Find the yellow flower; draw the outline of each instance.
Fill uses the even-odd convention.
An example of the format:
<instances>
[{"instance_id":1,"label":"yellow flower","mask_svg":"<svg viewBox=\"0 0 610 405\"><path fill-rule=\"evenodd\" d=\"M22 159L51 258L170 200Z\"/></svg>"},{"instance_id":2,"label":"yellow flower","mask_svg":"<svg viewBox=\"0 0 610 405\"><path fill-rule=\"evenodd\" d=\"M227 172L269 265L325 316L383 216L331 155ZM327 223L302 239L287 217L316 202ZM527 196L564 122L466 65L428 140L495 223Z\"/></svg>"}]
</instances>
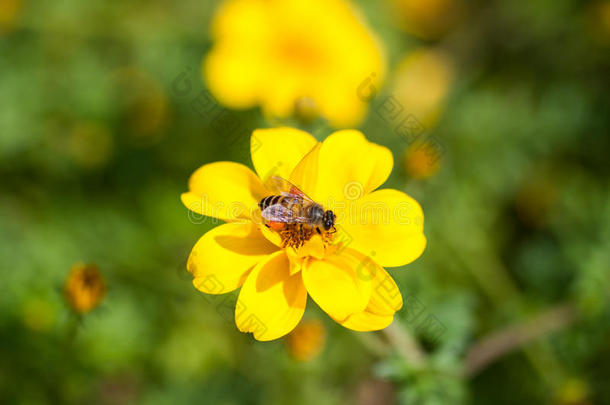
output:
<instances>
[{"instance_id":1,"label":"yellow flower","mask_svg":"<svg viewBox=\"0 0 610 405\"><path fill-rule=\"evenodd\" d=\"M325 340L325 330L323 324L317 319L312 320L302 321L287 337L287 342L290 353L296 360L303 361L308 361L314 358L320 353L324 346Z\"/></svg>"},{"instance_id":2,"label":"yellow flower","mask_svg":"<svg viewBox=\"0 0 610 405\"><path fill-rule=\"evenodd\" d=\"M438 151L430 143L424 142L417 142L407 148L404 159L407 175L416 179L425 179L432 176L437 173L440 168L440 157Z\"/></svg>"},{"instance_id":3,"label":"yellow flower","mask_svg":"<svg viewBox=\"0 0 610 405\"><path fill-rule=\"evenodd\" d=\"M104 297L106 292L106 284L96 265L85 265L80 263L73 266L67 279L65 285L64 292L67 300L73 310L78 313L85 313L90 311L98 305Z\"/></svg>"},{"instance_id":4,"label":"yellow flower","mask_svg":"<svg viewBox=\"0 0 610 405\"><path fill-rule=\"evenodd\" d=\"M448 54L434 49L422 48L408 54L399 64L395 73L396 78L393 87L393 93L405 111L415 116L428 130L435 125L443 109L445 100L453 82L454 71L452 60Z\"/></svg>"},{"instance_id":5,"label":"yellow flower","mask_svg":"<svg viewBox=\"0 0 610 405\"><path fill-rule=\"evenodd\" d=\"M366 113L366 105L357 95L358 86L373 73L378 87L383 76L384 66L380 48L370 32L348 3L342 0L226 0L220 7L212 23L212 35L214 46L207 56L203 66L204 75L211 91L221 103L233 108L249 108L260 104L266 114L276 117L288 117L295 113L295 104L302 98L312 99L316 106L316 110L335 127L346 127L356 125Z\"/></svg>"},{"instance_id":6,"label":"yellow flower","mask_svg":"<svg viewBox=\"0 0 610 405\"><path fill-rule=\"evenodd\" d=\"M403 192L391 189L377 189L385 182L393 167L392 154L388 149L367 141L362 133L355 130L338 130L320 143L306 132L289 128L255 130L252 137L252 159L256 174L246 166L231 162L216 162L202 166L189 178L189 192L181 194L182 203L191 211L228 222L206 233L195 245L188 259L187 268L194 278L193 283L196 288L207 294L223 294L241 287L234 314L237 326L242 332L252 332L257 340L273 340L290 332L299 322L304 312L308 294L335 321L348 328L359 331L381 330L392 322L394 313L402 307L402 299L395 283L383 267L403 266L417 259L423 252L427 241L423 233L423 213L418 203ZM270 176L279 176L289 181L326 209L336 213L336 233L322 236L315 234L298 247L283 247L282 238L262 221L258 204L264 198L275 194L264 185Z\"/></svg>"}]
</instances>

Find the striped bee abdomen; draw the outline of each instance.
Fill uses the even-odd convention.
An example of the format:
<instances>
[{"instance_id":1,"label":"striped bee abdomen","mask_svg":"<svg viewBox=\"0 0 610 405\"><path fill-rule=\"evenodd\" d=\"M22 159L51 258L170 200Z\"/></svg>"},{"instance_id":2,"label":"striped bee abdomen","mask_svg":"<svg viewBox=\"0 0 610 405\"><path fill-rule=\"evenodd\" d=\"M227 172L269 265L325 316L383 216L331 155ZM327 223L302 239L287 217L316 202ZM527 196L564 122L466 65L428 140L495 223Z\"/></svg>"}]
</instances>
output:
<instances>
[{"instance_id":1,"label":"striped bee abdomen","mask_svg":"<svg viewBox=\"0 0 610 405\"><path fill-rule=\"evenodd\" d=\"M284 199L284 197L279 195L272 195L262 199L259 203L259 207L262 211L266 208L272 205L276 204Z\"/></svg>"}]
</instances>

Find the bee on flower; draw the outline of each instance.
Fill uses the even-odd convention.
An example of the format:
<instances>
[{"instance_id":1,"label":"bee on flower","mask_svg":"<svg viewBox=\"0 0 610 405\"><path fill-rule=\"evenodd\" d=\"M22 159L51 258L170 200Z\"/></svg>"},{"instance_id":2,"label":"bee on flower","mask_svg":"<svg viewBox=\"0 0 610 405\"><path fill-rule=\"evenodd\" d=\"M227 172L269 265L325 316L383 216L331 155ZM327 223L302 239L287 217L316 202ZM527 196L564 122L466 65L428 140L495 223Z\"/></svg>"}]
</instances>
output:
<instances>
[{"instance_id":1,"label":"bee on flower","mask_svg":"<svg viewBox=\"0 0 610 405\"><path fill-rule=\"evenodd\" d=\"M419 204L405 193L397 190L379 188L387 179L393 167L392 153L386 148L370 142L357 130L339 130L320 142L306 132L290 128L254 130L251 153L255 172L243 165L231 162L217 162L204 165L191 176L188 191L181 195L182 202L191 211L227 222L204 234L193 248L187 262L195 287L206 294L223 294L241 288L235 310L235 321L239 330L253 333L255 339L265 341L282 337L294 329L303 316L308 296L337 323L356 331L381 330L391 323L395 312L402 308L402 299L396 283L384 268L403 266L417 259L423 252L427 242L423 232L423 213Z\"/></svg>"},{"instance_id":2,"label":"bee on flower","mask_svg":"<svg viewBox=\"0 0 610 405\"><path fill-rule=\"evenodd\" d=\"M306 118L313 112L327 119L333 127L348 127L358 124L364 116L367 106L356 94L356 90L365 78L374 73L377 88L381 84L385 70L381 47L351 4L343 0L225 0L220 6L212 22L213 47L204 60L203 73L210 91L224 105L233 108L249 108L259 105L268 117L283 118L306 113Z\"/></svg>"},{"instance_id":3,"label":"bee on flower","mask_svg":"<svg viewBox=\"0 0 610 405\"><path fill-rule=\"evenodd\" d=\"M76 313L81 314L87 313L97 307L104 297L106 293L106 284L97 266L92 264L87 265L79 263L73 266L65 283L64 292L66 299L70 306Z\"/></svg>"}]
</instances>

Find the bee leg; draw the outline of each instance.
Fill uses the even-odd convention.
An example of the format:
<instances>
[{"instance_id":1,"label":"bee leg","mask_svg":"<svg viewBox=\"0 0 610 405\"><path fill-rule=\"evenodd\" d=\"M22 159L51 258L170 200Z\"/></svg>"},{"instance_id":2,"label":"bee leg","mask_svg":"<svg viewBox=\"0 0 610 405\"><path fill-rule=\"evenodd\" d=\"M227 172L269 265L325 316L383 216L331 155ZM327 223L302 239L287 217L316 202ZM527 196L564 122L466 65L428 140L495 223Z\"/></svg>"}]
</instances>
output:
<instances>
[{"instance_id":1,"label":"bee leg","mask_svg":"<svg viewBox=\"0 0 610 405\"><path fill-rule=\"evenodd\" d=\"M266 227L270 229L270 226L267 224L265 224Z\"/></svg>"},{"instance_id":2,"label":"bee leg","mask_svg":"<svg viewBox=\"0 0 610 405\"><path fill-rule=\"evenodd\" d=\"M316 227L316 229L317 233L321 235L322 233L319 227Z\"/></svg>"}]
</instances>

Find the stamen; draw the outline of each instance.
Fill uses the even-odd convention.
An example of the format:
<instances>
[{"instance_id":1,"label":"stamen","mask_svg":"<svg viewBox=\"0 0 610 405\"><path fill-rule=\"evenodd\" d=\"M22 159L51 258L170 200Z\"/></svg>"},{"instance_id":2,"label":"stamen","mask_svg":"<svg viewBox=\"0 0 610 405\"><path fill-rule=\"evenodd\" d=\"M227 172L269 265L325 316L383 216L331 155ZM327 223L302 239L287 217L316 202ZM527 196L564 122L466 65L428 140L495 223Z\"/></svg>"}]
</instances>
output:
<instances>
[{"instance_id":1,"label":"stamen","mask_svg":"<svg viewBox=\"0 0 610 405\"><path fill-rule=\"evenodd\" d=\"M315 233L314 229L308 226L301 224L289 224L282 230L279 233L282 239L282 248L291 247L296 249L304 245ZM321 236L325 246L332 244L333 232L326 231L322 233L317 227L316 230Z\"/></svg>"}]
</instances>

